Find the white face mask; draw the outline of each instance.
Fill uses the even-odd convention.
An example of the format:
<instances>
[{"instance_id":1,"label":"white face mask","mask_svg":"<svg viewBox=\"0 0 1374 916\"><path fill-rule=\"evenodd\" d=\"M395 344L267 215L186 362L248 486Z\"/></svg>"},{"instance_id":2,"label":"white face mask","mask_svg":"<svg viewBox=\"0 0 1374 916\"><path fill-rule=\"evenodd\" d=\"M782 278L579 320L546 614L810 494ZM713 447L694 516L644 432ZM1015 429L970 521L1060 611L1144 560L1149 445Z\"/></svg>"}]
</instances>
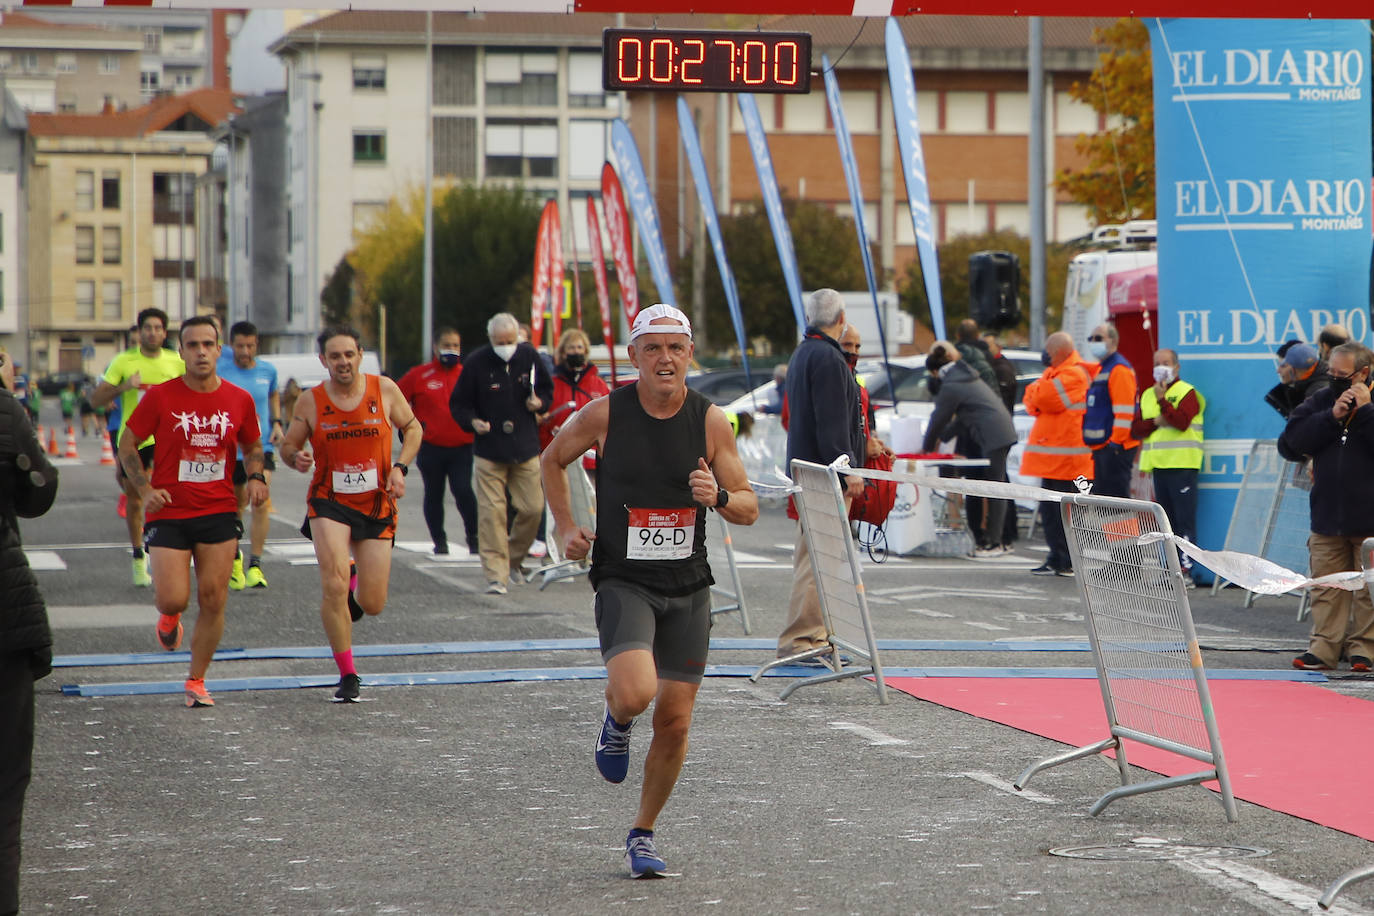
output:
<instances>
[{"instance_id":1,"label":"white face mask","mask_svg":"<svg viewBox=\"0 0 1374 916\"><path fill-rule=\"evenodd\" d=\"M493 344L493 350L504 362L509 362L517 348L517 344L509 344L499 345Z\"/></svg>"},{"instance_id":2,"label":"white face mask","mask_svg":"<svg viewBox=\"0 0 1374 916\"><path fill-rule=\"evenodd\" d=\"M1086 349L1088 354L1092 359L1101 360L1107 356L1107 346L1105 342L1101 341L1088 341Z\"/></svg>"}]
</instances>

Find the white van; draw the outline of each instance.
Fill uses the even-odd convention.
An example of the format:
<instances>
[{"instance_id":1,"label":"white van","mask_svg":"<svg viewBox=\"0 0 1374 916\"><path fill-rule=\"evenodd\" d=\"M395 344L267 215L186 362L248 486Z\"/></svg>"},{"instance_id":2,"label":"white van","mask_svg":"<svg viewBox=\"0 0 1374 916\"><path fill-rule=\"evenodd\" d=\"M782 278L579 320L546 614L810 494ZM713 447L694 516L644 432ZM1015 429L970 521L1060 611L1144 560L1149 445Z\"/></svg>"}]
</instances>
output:
<instances>
[{"instance_id":1,"label":"white van","mask_svg":"<svg viewBox=\"0 0 1374 916\"><path fill-rule=\"evenodd\" d=\"M277 369L279 389L284 389L289 379L294 378L301 389L310 388L328 378L328 369L321 363L320 356L315 352L307 353L285 353L259 354L258 358L271 364ZM372 374L381 374L380 364L377 355L374 351L364 351L361 366L362 372Z\"/></svg>"}]
</instances>

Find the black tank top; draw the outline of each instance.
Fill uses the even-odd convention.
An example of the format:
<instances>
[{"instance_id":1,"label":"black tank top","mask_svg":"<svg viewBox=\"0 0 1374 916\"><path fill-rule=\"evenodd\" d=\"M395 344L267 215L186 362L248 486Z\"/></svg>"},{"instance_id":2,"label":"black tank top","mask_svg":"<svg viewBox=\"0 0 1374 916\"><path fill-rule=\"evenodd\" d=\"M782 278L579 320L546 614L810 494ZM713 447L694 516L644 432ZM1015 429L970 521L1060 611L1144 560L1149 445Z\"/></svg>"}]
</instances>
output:
<instances>
[{"instance_id":1,"label":"black tank top","mask_svg":"<svg viewBox=\"0 0 1374 916\"><path fill-rule=\"evenodd\" d=\"M640 402L635 384L610 392L607 435L597 468L597 530L589 579L595 588L605 578L617 578L636 583L666 597L683 596L713 584L705 547L706 508L694 503L688 477L706 455L705 417L711 401L689 388L685 403L673 417L659 420L646 414ZM630 508L638 509L634 553L645 554L672 552L674 533L673 510L696 509L689 556L679 559L630 559ZM676 550L686 553L685 541ZM669 525L663 528L643 527L658 524Z\"/></svg>"}]
</instances>

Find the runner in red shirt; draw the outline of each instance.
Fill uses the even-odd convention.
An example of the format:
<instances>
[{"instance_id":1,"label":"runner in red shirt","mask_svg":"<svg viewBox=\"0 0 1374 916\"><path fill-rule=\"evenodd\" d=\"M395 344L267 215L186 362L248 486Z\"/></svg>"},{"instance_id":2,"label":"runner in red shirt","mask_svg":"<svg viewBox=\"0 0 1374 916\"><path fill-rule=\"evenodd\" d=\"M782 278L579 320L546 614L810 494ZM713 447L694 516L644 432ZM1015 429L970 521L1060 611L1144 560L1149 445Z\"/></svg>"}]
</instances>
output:
<instances>
[{"instance_id":1,"label":"runner in red shirt","mask_svg":"<svg viewBox=\"0 0 1374 916\"><path fill-rule=\"evenodd\" d=\"M472 486L473 466L473 436L458 425L449 408L450 397L462 371L460 358L461 336L452 327L443 327L436 333L433 361L412 368L397 383L402 394L412 407L423 428L423 438L416 461L424 484L423 512L437 556L450 553L444 522L445 484L453 495L463 522L467 547L471 555L477 556L477 504Z\"/></svg>"},{"instance_id":2,"label":"runner in red shirt","mask_svg":"<svg viewBox=\"0 0 1374 916\"><path fill-rule=\"evenodd\" d=\"M127 420L119 442L119 462L145 505L144 543L151 556L155 603L161 615L156 629L160 644L169 651L179 647L184 632L180 617L190 603L190 562L195 564L199 612L193 632L189 676L184 688L187 707L214 706L203 679L222 635L229 577L242 533L232 479L237 448L242 447L250 502L258 506L268 498L261 437L252 397L246 391L217 377L216 366L221 350L217 327L209 316L195 316L182 323L179 335L181 355L186 365L185 375L149 389ZM152 479L147 476L137 445L151 436L156 437Z\"/></svg>"}]
</instances>

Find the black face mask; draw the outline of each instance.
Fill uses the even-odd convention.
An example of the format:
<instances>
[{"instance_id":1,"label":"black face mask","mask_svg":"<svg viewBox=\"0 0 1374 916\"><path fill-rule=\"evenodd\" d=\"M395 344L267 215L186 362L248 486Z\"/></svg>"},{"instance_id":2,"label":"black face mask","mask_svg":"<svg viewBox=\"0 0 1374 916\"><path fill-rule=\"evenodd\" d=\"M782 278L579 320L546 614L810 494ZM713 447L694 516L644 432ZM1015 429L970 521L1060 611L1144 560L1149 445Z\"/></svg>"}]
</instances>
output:
<instances>
[{"instance_id":1,"label":"black face mask","mask_svg":"<svg viewBox=\"0 0 1374 916\"><path fill-rule=\"evenodd\" d=\"M450 351L443 351L438 355L438 360L441 365L446 368L452 368L458 365L460 361L460 354Z\"/></svg>"},{"instance_id":2,"label":"black face mask","mask_svg":"<svg viewBox=\"0 0 1374 916\"><path fill-rule=\"evenodd\" d=\"M568 367L575 369L581 368L586 362L586 355L579 353L569 353L565 355L565 361Z\"/></svg>"},{"instance_id":3,"label":"black face mask","mask_svg":"<svg viewBox=\"0 0 1374 916\"><path fill-rule=\"evenodd\" d=\"M857 364L859 360L859 354L845 352L844 357L851 370L857 369Z\"/></svg>"},{"instance_id":4,"label":"black face mask","mask_svg":"<svg viewBox=\"0 0 1374 916\"><path fill-rule=\"evenodd\" d=\"M1331 376L1330 383L1331 389L1337 397L1349 390L1353 383L1358 380L1363 384L1366 380L1362 378L1358 378L1354 376L1339 378Z\"/></svg>"},{"instance_id":5,"label":"black face mask","mask_svg":"<svg viewBox=\"0 0 1374 916\"><path fill-rule=\"evenodd\" d=\"M1053 364L1048 350L1043 350L1041 356L1041 362L1045 367L1049 367Z\"/></svg>"}]
</instances>

